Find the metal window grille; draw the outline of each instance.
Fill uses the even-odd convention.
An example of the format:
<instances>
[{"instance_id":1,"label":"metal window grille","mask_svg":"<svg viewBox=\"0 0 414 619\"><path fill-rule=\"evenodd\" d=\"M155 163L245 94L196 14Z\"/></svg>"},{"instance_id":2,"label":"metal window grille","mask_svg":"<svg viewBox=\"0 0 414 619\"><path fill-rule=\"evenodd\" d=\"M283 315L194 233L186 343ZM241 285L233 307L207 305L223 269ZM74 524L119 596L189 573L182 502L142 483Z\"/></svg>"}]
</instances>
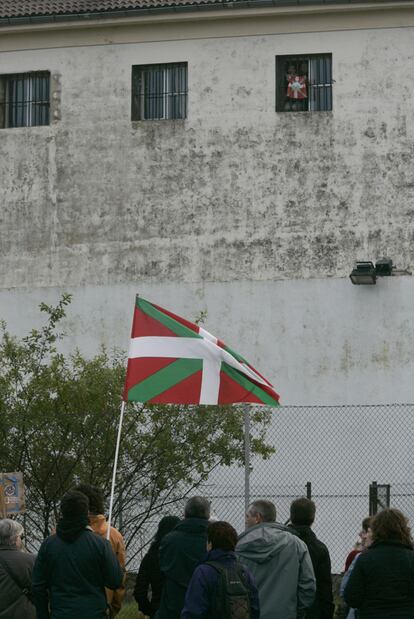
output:
<instances>
[{"instance_id":1,"label":"metal window grille","mask_svg":"<svg viewBox=\"0 0 414 619\"><path fill-rule=\"evenodd\" d=\"M37 72L2 76L4 98L0 104L2 108L3 127L26 127L48 125L50 114L50 72Z\"/></svg>"},{"instance_id":2,"label":"metal window grille","mask_svg":"<svg viewBox=\"0 0 414 619\"><path fill-rule=\"evenodd\" d=\"M141 65L132 67L132 120L156 120L185 119L187 115L187 63L171 63L167 64Z\"/></svg>"},{"instance_id":3,"label":"metal window grille","mask_svg":"<svg viewBox=\"0 0 414 619\"><path fill-rule=\"evenodd\" d=\"M332 111L332 54L321 54L320 55L294 56L276 56L276 112L315 111ZM288 87L289 71L303 78L305 97L301 95L295 99L290 97L288 93Z\"/></svg>"}]
</instances>

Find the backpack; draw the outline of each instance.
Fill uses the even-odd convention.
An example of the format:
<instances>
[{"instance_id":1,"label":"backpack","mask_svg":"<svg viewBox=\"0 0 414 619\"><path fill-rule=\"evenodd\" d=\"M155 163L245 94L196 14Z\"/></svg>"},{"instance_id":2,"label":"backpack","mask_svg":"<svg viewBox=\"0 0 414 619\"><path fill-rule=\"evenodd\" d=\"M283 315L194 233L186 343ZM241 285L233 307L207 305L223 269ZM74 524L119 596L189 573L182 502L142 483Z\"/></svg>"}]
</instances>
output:
<instances>
[{"instance_id":1,"label":"backpack","mask_svg":"<svg viewBox=\"0 0 414 619\"><path fill-rule=\"evenodd\" d=\"M242 566L236 563L235 567L226 567L221 563L213 561L207 561L205 564L213 567L219 574L211 617L215 619L251 619L251 614L249 587Z\"/></svg>"}]
</instances>

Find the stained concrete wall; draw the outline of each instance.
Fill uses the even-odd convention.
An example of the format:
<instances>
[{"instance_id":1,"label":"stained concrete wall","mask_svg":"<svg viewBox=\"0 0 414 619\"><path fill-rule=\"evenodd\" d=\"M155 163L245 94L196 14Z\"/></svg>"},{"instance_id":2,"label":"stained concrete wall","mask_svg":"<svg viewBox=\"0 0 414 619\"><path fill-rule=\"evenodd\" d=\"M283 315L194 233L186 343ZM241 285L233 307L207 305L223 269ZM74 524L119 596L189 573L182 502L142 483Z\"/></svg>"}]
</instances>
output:
<instances>
[{"instance_id":1,"label":"stained concrete wall","mask_svg":"<svg viewBox=\"0 0 414 619\"><path fill-rule=\"evenodd\" d=\"M287 404L412 401L413 331L411 316L414 292L409 276L380 282L375 289L353 288L346 278L354 260L390 255L401 269L413 266L414 169L412 164L414 123L413 88L414 28L382 29L221 38L3 52L0 56L1 74L48 68L56 81L61 119L48 127L0 130L1 242L1 313L18 333L32 324L31 308L37 300L57 298L59 288L75 292L74 317L70 325L73 341L92 353L101 342L126 346L134 290L138 290L157 302L192 318L201 308L208 311L207 327L259 365L280 390ZM306 114L275 113L275 55L333 53L334 112ZM187 61L189 73L188 117L186 121L130 123L131 65L175 61Z\"/></svg>"}]
</instances>

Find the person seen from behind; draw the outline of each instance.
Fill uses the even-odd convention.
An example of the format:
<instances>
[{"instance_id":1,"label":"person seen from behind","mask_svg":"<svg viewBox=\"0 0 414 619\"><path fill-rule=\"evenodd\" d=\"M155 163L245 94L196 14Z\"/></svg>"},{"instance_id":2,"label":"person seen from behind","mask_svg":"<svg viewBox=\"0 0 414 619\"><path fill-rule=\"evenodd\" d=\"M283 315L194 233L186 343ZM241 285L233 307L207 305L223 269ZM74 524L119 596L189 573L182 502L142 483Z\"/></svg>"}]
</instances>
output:
<instances>
[{"instance_id":1,"label":"person seen from behind","mask_svg":"<svg viewBox=\"0 0 414 619\"><path fill-rule=\"evenodd\" d=\"M304 611L312 606L315 597L316 583L310 555L306 544L289 530L286 526L276 523L276 507L272 502L264 500L253 501L246 513L246 531L239 536L236 552L241 561L251 572L258 588L260 603L260 619L296 619L304 616Z\"/></svg>"},{"instance_id":2,"label":"person seen from behind","mask_svg":"<svg viewBox=\"0 0 414 619\"><path fill-rule=\"evenodd\" d=\"M102 490L98 487L82 483L74 489L81 492L87 496L89 503L89 524L93 531L105 539L107 539L108 524L105 515L104 496ZM120 532L112 526L110 528L109 541L122 569L125 570L125 546L123 538ZM125 593L125 588L123 583L117 590L106 589L106 594L111 618L115 617L121 609L122 603Z\"/></svg>"},{"instance_id":3,"label":"person seen from behind","mask_svg":"<svg viewBox=\"0 0 414 619\"><path fill-rule=\"evenodd\" d=\"M316 584L316 594L314 602L312 606L306 610L305 615L306 619L333 619L335 607L333 601L332 588L331 565L330 556L327 546L317 538L311 527L314 523L316 511L316 507L314 502L306 497L295 499L291 504L290 509L290 520L291 524L289 527L307 545L315 574Z\"/></svg>"},{"instance_id":4,"label":"person seen from behind","mask_svg":"<svg viewBox=\"0 0 414 619\"><path fill-rule=\"evenodd\" d=\"M414 552L411 531L408 524L408 520L402 512L396 509L389 508L381 511L371 521L372 543L367 550L359 555L354 564L344 591L345 601L349 606L358 610L358 619L414 619Z\"/></svg>"},{"instance_id":5,"label":"person seen from behind","mask_svg":"<svg viewBox=\"0 0 414 619\"><path fill-rule=\"evenodd\" d=\"M373 518L369 516L363 519L362 524L361 530L359 534L360 541L355 548L350 551L346 558L344 572L347 572L355 557L366 548L366 544L369 533L370 525Z\"/></svg>"},{"instance_id":6,"label":"person seen from behind","mask_svg":"<svg viewBox=\"0 0 414 619\"><path fill-rule=\"evenodd\" d=\"M340 584L339 595L340 593L341 598L344 598L344 591L350 576L355 566L357 561L361 554L366 552L372 543L372 531L369 525L367 532L363 539L363 546L361 543L361 548L354 557L352 562L347 571L344 575ZM346 615L346 619L357 619L358 615L356 609L352 608L345 607ZM372 517L369 517L369 519L364 519L371 523Z\"/></svg>"},{"instance_id":7,"label":"person seen from behind","mask_svg":"<svg viewBox=\"0 0 414 619\"><path fill-rule=\"evenodd\" d=\"M184 605L186 590L195 569L205 554L207 541L207 528L210 515L210 502L204 497L197 496L189 499L185 505L184 518L161 542L160 549L160 566L164 579L157 619L180 619L181 612Z\"/></svg>"},{"instance_id":8,"label":"person seen from behind","mask_svg":"<svg viewBox=\"0 0 414 619\"><path fill-rule=\"evenodd\" d=\"M57 524L56 533L42 542L34 567L32 589L38 619L104 619L108 617L105 587L114 590L118 589L123 582L124 574L109 542L93 532L89 525L89 505L87 497L79 491L70 491L63 496L60 506L61 517Z\"/></svg>"},{"instance_id":9,"label":"person seen from behind","mask_svg":"<svg viewBox=\"0 0 414 619\"><path fill-rule=\"evenodd\" d=\"M148 551L142 560L136 580L134 591L134 597L138 605L139 609L144 615L154 619L155 614L159 607L163 582L163 577L160 569L159 558L159 551L161 542L165 535L172 531L181 520L176 516L165 516L160 520L157 531Z\"/></svg>"},{"instance_id":10,"label":"person seen from behind","mask_svg":"<svg viewBox=\"0 0 414 619\"><path fill-rule=\"evenodd\" d=\"M229 523L221 521L209 522L207 533L207 555L204 562L195 569L187 589L184 606L180 619L259 619L260 615L258 592L251 575L239 562L234 551L237 541L237 532Z\"/></svg>"},{"instance_id":11,"label":"person seen from behind","mask_svg":"<svg viewBox=\"0 0 414 619\"><path fill-rule=\"evenodd\" d=\"M0 524L0 619L35 619L36 611L31 598L31 591L32 571L35 560L35 556L23 550L23 527L17 522L10 519L1 519Z\"/></svg>"}]
</instances>

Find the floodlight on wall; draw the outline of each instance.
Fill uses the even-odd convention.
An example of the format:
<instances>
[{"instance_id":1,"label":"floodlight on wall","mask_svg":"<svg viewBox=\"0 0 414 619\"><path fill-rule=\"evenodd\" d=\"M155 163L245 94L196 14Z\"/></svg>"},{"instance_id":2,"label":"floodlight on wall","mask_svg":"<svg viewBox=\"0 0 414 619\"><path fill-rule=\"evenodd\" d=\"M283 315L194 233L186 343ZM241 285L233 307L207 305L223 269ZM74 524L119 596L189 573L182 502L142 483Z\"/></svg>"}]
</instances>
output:
<instances>
[{"instance_id":1,"label":"floodlight on wall","mask_svg":"<svg viewBox=\"0 0 414 619\"><path fill-rule=\"evenodd\" d=\"M393 263L391 259L389 258L383 257L385 258L382 258L376 262L376 272L377 276L388 276L392 275L393 267Z\"/></svg>"},{"instance_id":2,"label":"floodlight on wall","mask_svg":"<svg viewBox=\"0 0 414 619\"><path fill-rule=\"evenodd\" d=\"M374 264L370 261L357 261L354 268L350 274L350 278L353 284L358 285L372 285L376 284L377 277L391 276L391 275L395 274L393 263L390 258L385 257L380 259Z\"/></svg>"},{"instance_id":3,"label":"floodlight on wall","mask_svg":"<svg viewBox=\"0 0 414 619\"><path fill-rule=\"evenodd\" d=\"M354 268L350 274L350 278L353 284L358 285L371 285L376 284L376 270L374 264L370 261L357 261Z\"/></svg>"}]
</instances>

